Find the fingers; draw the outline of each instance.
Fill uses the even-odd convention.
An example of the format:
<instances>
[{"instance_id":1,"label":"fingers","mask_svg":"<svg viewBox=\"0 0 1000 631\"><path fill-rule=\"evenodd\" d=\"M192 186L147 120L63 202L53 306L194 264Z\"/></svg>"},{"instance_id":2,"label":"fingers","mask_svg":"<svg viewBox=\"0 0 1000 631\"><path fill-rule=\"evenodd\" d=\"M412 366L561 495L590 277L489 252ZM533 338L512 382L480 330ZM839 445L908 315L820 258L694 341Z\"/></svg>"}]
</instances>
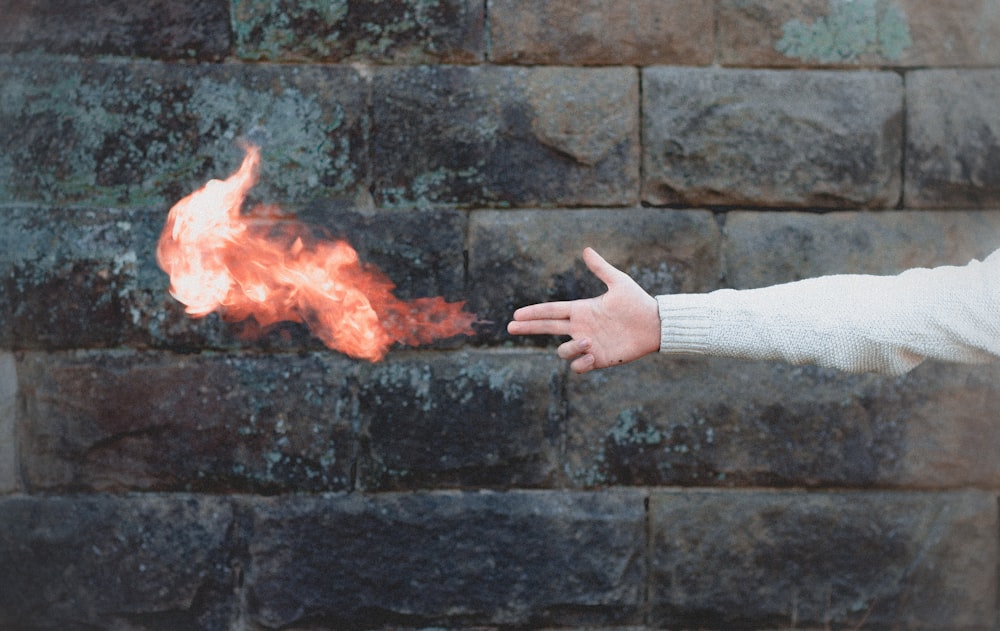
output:
<instances>
[{"instance_id":1,"label":"fingers","mask_svg":"<svg viewBox=\"0 0 1000 631\"><path fill-rule=\"evenodd\" d=\"M571 311L571 304L567 301L557 301L530 305L517 309L513 315L515 321L541 320L559 320L569 318Z\"/></svg>"},{"instance_id":2,"label":"fingers","mask_svg":"<svg viewBox=\"0 0 1000 631\"><path fill-rule=\"evenodd\" d=\"M529 320L523 321L515 320L508 323L507 330L511 335L554 335L558 336L569 335L571 323L569 319L561 320Z\"/></svg>"},{"instance_id":3,"label":"fingers","mask_svg":"<svg viewBox=\"0 0 1000 631\"><path fill-rule=\"evenodd\" d=\"M584 338L579 340L571 340L560 345L557 351L557 355L562 359L567 360L571 360L570 368L576 373L581 374L592 370L595 366L595 356L589 352L593 346L589 339Z\"/></svg>"},{"instance_id":4,"label":"fingers","mask_svg":"<svg viewBox=\"0 0 1000 631\"><path fill-rule=\"evenodd\" d=\"M583 253L583 259L589 270L598 278L603 282L610 287L618 278L623 273L610 264L599 254L593 248L587 247Z\"/></svg>"}]
</instances>

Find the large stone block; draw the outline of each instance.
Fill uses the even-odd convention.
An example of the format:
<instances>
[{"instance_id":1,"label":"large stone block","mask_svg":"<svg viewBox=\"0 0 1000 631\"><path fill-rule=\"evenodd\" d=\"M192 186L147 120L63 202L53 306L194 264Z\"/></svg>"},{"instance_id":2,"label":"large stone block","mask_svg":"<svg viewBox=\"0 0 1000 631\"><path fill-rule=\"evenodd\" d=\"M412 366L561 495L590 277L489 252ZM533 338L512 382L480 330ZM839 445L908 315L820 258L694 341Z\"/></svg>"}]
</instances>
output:
<instances>
[{"instance_id":1,"label":"large stone block","mask_svg":"<svg viewBox=\"0 0 1000 631\"><path fill-rule=\"evenodd\" d=\"M506 326L516 308L538 302L595 296L605 292L607 288L587 270L580 258L584 246L592 246L614 265L628 273L645 289L654 294L707 291L717 288L721 272L719 227L708 211L686 211L634 208L630 209L590 209L554 211L538 210L513 211L507 210L472 212L470 227L470 308L491 323L483 328L482 335L487 341L507 341ZM539 339L531 343L550 343L551 339Z\"/></svg>"},{"instance_id":2,"label":"large stone block","mask_svg":"<svg viewBox=\"0 0 1000 631\"><path fill-rule=\"evenodd\" d=\"M6 352L0 352L0 496L9 493L19 490L20 486L16 436L16 413L18 388L15 359L12 353Z\"/></svg>"},{"instance_id":3,"label":"large stone block","mask_svg":"<svg viewBox=\"0 0 1000 631\"><path fill-rule=\"evenodd\" d=\"M563 414L563 369L560 361L547 355L479 353L426 353L402 354L362 370L357 395L358 423L365 435L370 458L360 470L360 483L364 488L384 490L429 487L549 487L558 474Z\"/></svg>"},{"instance_id":4,"label":"large stone block","mask_svg":"<svg viewBox=\"0 0 1000 631\"><path fill-rule=\"evenodd\" d=\"M832 0L722 0L719 11L719 53L721 63L729 65L779 66L977 66L997 64L1000 60L1000 16L991 0L858 0L851 2Z\"/></svg>"},{"instance_id":5,"label":"large stone block","mask_svg":"<svg viewBox=\"0 0 1000 631\"><path fill-rule=\"evenodd\" d=\"M491 60L498 63L513 63L561 65L628 65L639 66L660 64L706 65L712 63L715 52L714 40L715 16L714 2L703 0L544 0L526 3L521 0L489 0Z\"/></svg>"},{"instance_id":6,"label":"large stone block","mask_svg":"<svg viewBox=\"0 0 1000 631\"><path fill-rule=\"evenodd\" d=\"M24 479L29 491L203 491L212 493L345 490L352 487L357 447L356 433L352 427L352 392L357 387L355 363L327 354L295 356L186 356L118 351L59 354L27 354L18 363L18 377L24 403L24 415L20 420L20 445Z\"/></svg>"},{"instance_id":7,"label":"large stone block","mask_svg":"<svg viewBox=\"0 0 1000 631\"><path fill-rule=\"evenodd\" d=\"M825 628L994 629L996 621L997 508L995 496L981 492L917 493L848 493L659 491L651 495L651 622L658 628Z\"/></svg>"},{"instance_id":8,"label":"large stone block","mask_svg":"<svg viewBox=\"0 0 1000 631\"><path fill-rule=\"evenodd\" d=\"M209 180L229 176L243 158L238 139L246 138L263 145L261 177L253 196L277 204L294 204L322 197L363 197L367 195L367 85L356 69L345 66L330 67L89 62L70 60L7 58L0 63L0 201L67 203L88 206L169 206Z\"/></svg>"},{"instance_id":9,"label":"large stone block","mask_svg":"<svg viewBox=\"0 0 1000 631\"><path fill-rule=\"evenodd\" d=\"M727 285L739 289L764 286L832 274L861 274L894 275L912 267L933 267L943 265L963 265L974 259L983 259L1000 246L1000 214L992 211L973 211L915 212L898 211L889 213L839 212L821 214L788 212L729 212L726 217L724 245Z\"/></svg>"},{"instance_id":10,"label":"large stone block","mask_svg":"<svg viewBox=\"0 0 1000 631\"><path fill-rule=\"evenodd\" d=\"M1000 123L997 104L1000 100L1000 70L930 70L911 72L907 78L907 142L905 166L906 187L904 201L909 208L995 208L1000 202Z\"/></svg>"},{"instance_id":11,"label":"large stone block","mask_svg":"<svg viewBox=\"0 0 1000 631\"><path fill-rule=\"evenodd\" d=\"M253 620L269 628L398 628L506 626L591 625L640 622L645 590L645 515L641 493L620 490L596 494L573 494L548 492L393 494L282 498L255 504L250 566L245 576Z\"/></svg>"},{"instance_id":12,"label":"large stone block","mask_svg":"<svg viewBox=\"0 0 1000 631\"><path fill-rule=\"evenodd\" d=\"M3 0L0 4L0 13L5 17L0 23L0 53L19 52L39 52L75 55L111 55L181 60L220 60L227 56L230 48L229 21L229 3L225 0L214 0L192 3L181 0L149 0L139 3L122 0L77 0L71 4L58 0Z\"/></svg>"},{"instance_id":13,"label":"large stone block","mask_svg":"<svg viewBox=\"0 0 1000 631\"><path fill-rule=\"evenodd\" d=\"M480 206L585 205L624 205L638 201L638 77L632 68L545 68L426 66L375 69L374 78L373 174L376 203L389 206L436 205Z\"/></svg>"},{"instance_id":14,"label":"large stone block","mask_svg":"<svg viewBox=\"0 0 1000 631\"><path fill-rule=\"evenodd\" d=\"M719 205L748 205L774 207L892 207L900 197L903 126L902 113L903 90L900 76L885 72L835 72L670 68L660 67L643 70L643 199L652 204Z\"/></svg>"},{"instance_id":15,"label":"large stone block","mask_svg":"<svg viewBox=\"0 0 1000 631\"><path fill-rule=\"evenodd\" d=\"M234 0L232 9L236 54L244 59L261 60L369 61L407 63L472 63L482 60L485 50L484 31L484 3L480 0L344 0L333 2L315 0L293 3L270 0Z\"/></svg>"},{"instance_id":16,"label":"large stone block","mask_svg":"<svg viewBox=\"0 0 1000 631\"><path fill-rule=\"evenodd\" d=\"M825 369L739 361L652 357L626 366L569 380L565 467L571 485L588 487L611 484L637 485L853 487L950 488L969 486L991 488L1000 484L1000 433L996 409L1000 409L999 368L929 363L898 379L869 375L849 376Z\"/></svg>"},{"instance_id":17,"label":"large stone block","mask_svg":"<svg viewBox=\"0 0 1000 631\"><path fill-rule=\"evenodd\" d=\"M230 564L227 536L234 514L226 499L189 496L161 497L147 495L126 497L97 496L81 497L14 497L0 500L0 626L6 629L228 629L236 615L232 595L238 581Z\"/></svg>"}]
</instances>

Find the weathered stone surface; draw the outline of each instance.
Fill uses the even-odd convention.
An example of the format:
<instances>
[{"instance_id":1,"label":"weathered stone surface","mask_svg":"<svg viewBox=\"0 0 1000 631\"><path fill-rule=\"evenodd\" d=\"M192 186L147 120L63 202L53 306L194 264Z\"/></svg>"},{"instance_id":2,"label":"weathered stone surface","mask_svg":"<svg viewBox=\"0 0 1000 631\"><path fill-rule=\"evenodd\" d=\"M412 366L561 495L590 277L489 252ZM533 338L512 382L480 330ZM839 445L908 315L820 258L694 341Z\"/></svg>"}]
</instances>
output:
<instances>
[{"instance_id":1,"label":"weathered stone surface","mask_svg":"<svg viewBox=\"0 0 1000 631\"><path fill-rule=\"evenodd\" d=\"M982 259L1000 246L1000 213L989 211L904 212L880 213L837 212L821 214L786 212L737 212L729 212L726 217L724 255L727 285L736 288L759 287L825 275L846 273L893 275L914 267L933 267L943 265L964 265L974 258Z\"/></svg>"},{"instance_id":2,"label":"weathered stone surface","mask_svg":"<svg viewBox=\"0 0 1000 631\"><path fill-rule=\"evenodd\" d=\"M643 200L655 204L736 204L777 207L893 207L899 199L901 186L899 166L902 158L902 82L898 75L882 72L837 72L667 68L645 68L643 83Z\"/></svg>"},{"instance_id":3,"label":"weathered stone surface","mask_svg":"<svg viewBox=\"0 0 1000 631\"><path fill-rule=\"evenodd\" d=\"M566 471L571 484L588 487L608 484L726 486L823 486L846 487L890 486L926 488L991 487L1000 484L1000 432L995 411L1000 407L1000 387L996 386L999 369L927 363L899 380L870 375L850 376L819 368L733 361L653 357L615 370L567 380Z\"/></svg>"},{"instance_id":4,"label":"weathered stone surface","mask_svg":"<svg viewBox=\"0 0 1000 631\"><path fill-rule=\"evenodd\" d=\"M291 3L278 0L234 0L233 5L233 22L237 55L245 59L260 60L366 61L408 63L472 63L482 60L485 51L484 28L484 3L480 0L369 0L311 1Z\"/></svg>"},{"instance_id":5,"label":"weathered stone surface","mask_svg":"<svg viewBox=\"0 0 1000 631\"><path fill-rule=\"evenodd\" d=\"M287 204L320 198L364 196L367 173L367 85L355 69L343 67L160 64L9 58L0 60L0 201L73 203L91 206L163 206L172 204L210 179L227 177L243 159L238 140L243 137L263 144L261 179L254 195L271 203Z\"/></svg>"},{"instance_id":6,"label":"weathered stone surface","mask_svg":"<svg viewBox=\"0 0 1000 631\"><path fill-rule=\"evenodd\" d=\"M285 498L255 504L254 535L246 581L253 620L270 628L360 628L500 625L576 625L640 622L644 591L645 519L642 494L626 491L584 494L521 491L509 493L394 494Z\"/></svg>"},{"instance_id":7,"label":"weathered stone surface","mask_svg":"<svg viewBox=\"0 0 1000 631\"><path fill-rule=\"evenodd\" d=\"M16 412L18 387L15 360L13 354L8 352L0 352L0 496L9 493L19 490L19 472L16 441Z\"/></svg>"},{"instance_id":8,"label":"weathered stone surface","mask_svg":"<svg viewBox=\"0 0 1000 631\"><path fill-rule=\"evenodd\" d=\"M637 66L661 64L708 65L714 60L714 2L703 0L547 0L532 3L530 9L517 0L489 0L491 60L498 63L569 65L630 65Z\"/></svg>"},{"instance_id":9,"label":"weathered stone surface","mask_svg":"<svg viewBox=\"0 0 1000 631\"><path fill-rule=\"evenodd\" d=\"M139 3L122 0L78 0L70 4L59 0L3 0L0 4L0 52L39 52L76 55L114 55L160 59L222 60L228 53L230 45L229 24L229 8L227 0L214 0L192 3L181 0L149 0Z\"/></svg>"},{"instance_id":10,"label":"weathered stone surface","mask_svg":"<svg viewBox=\"0 0 1000 631\"><path fill-rule=\"evenodd\" d=\"M779 66L977 66L997 64L1000 60L1000 15L990 0L857 0L850 2L831 0L722 0L719 10L719 53L721 63L729 65Z\"/></svg>"},{"instance_id":11,"label":"weathered stone surface","mask_svg":"<svg viewBox=\"0 0 1000 631\"><path fill-rule=\"evenodd\" d=\"M948 207L973 208L994 208L1000 204L1000 119L997 115L997 104L1000 100L1000 70L929 70L911 72L907 78L907 143L905 167L906 187L904 201L908 207L921 208Z\"/></svg>"},{"instance_id":12,"label":"weathered stone surface","mask_svg":"<svg viewBox=\"0 0 1000 631\"><path fill-rule=\"evenodd\" d=\"M648 291L655 294L708 291L716 288L721 271L719 228L710 212L635 208L631 209L593 209L553 211L474 211L470 219L469 308L491 323L483 327L481 339L494 342L512 340L505 331L515 308L543 301L566 300L598 295L607 290L586 268L579 257L585 246L592 246L614 265L627 272ZM531 340L521 337L517 343L550 343L550 339Z\"/></svg>"},{"instance_id":13,"label":"weathered stone surface","mask_svg":"<svg viewBox=\"0 0 1000 631\"><path fill-rule=\"evenodd\" d=\"M551 485L558 472L560 439L563 422L563 369L560 361L550 355L476 353L443 355L434 353L402 354L361 370L357 396L358 421L366 436L371 460L359 471L363 488L384 490L429 487L539 487Z\"/></svg>"},{"instance_id":14,"label":"weathered stone surface","mask_svg":"<svg viewBox=\"0 0 1000 631\"><path fill-rule=\"evenodd\" d=\"M24 404L20 441L24 480L30 492L66 490L97 491L159 490L166 491L255 492L344 490L350 488L358 440L351 424L352 391L357 388L355 363L328 354L296 356L184 356L120 351L27 355L17 364Z\"/></svg>"},{"instance_id":15,"label":"weathered stone surface","mask_svg":"<svg viewBox=\"0 0 1000 631\"><path fill-rule=\"evenodd\" d=\"M165 497L145 496L120 497L90 496L86 497L14 497L0 500L0 601L0 626L6 629L227 629L233 616L232 592L236 583L227 548L227 533L234 516L226 499L188 496Z\"/></svg>"},{"instance_id":16,"label":"weathered stone surface","mask_svg":"<svg viewBox=\"0 0 1000 631\"><path fill-rule=\"evenodd\" d=\"M652 549L651 570L652 624L659 628L846 628L993 629L996 621L997 506L994 496L983 492L911 493L693 492L659 491L651 496Z\"/></svg>"},{"instance_id":17,"label":"weathered stone surface","mask_svg":"<svg viewBox=\"0 0 1000 631\"><path fill-rule=\"evenodd\" d=\"M373 173L376 203L389 206L456 205L460 206L619 205L635 203L638 186L638 79L633 68L524 68L489 66L463 67L438 66L376 69L374 77Z\"/></svg>"}]
</instances>

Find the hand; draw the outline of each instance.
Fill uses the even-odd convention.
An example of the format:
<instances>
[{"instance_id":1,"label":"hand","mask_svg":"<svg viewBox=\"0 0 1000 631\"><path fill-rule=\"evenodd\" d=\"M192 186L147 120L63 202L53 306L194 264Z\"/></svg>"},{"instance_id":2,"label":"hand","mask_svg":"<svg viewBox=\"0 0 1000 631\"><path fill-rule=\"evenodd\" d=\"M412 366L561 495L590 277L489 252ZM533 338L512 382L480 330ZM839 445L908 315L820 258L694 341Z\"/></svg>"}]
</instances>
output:
<instances>
[{"instance_id":1,"label":"hand","mask_svg":"<svg viewBox=\"0 0 1000 631\"><path fill-rule=\"evenodd\" d=\"M558 347L558 357L571 361L571 369L578 373L584 373L596 368L604 368L632 361L659 350L660 342L660 322L657 302L629 276L611 265L590 247L583 251L583 260L592 273L607 285L609 291L598 297L568 301L535 304L518 309L514 314L514 320L508 324L508 332L513 335L568 335L571 339Z\"/></svg>"}]
</instances>

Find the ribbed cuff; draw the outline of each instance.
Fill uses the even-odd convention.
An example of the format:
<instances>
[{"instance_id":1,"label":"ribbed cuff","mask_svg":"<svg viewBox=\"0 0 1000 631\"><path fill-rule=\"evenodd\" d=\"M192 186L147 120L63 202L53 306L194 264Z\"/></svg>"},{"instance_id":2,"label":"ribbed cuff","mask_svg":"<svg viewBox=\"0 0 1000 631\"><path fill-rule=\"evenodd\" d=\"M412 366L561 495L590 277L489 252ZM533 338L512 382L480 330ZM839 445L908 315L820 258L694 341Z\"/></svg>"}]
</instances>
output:
<instances>
[{"instance_id":1,"label":"ribbed cuff","mask_svg":"<svg viewBox=\"0 0 1000 631\"><path fill-rule=\"evenodd\" d=\"M705 354L709 347L713 322L707 294L679 294L656 296L661 324L660 352L670 354Z\"/></svg>"}]
</instances>

